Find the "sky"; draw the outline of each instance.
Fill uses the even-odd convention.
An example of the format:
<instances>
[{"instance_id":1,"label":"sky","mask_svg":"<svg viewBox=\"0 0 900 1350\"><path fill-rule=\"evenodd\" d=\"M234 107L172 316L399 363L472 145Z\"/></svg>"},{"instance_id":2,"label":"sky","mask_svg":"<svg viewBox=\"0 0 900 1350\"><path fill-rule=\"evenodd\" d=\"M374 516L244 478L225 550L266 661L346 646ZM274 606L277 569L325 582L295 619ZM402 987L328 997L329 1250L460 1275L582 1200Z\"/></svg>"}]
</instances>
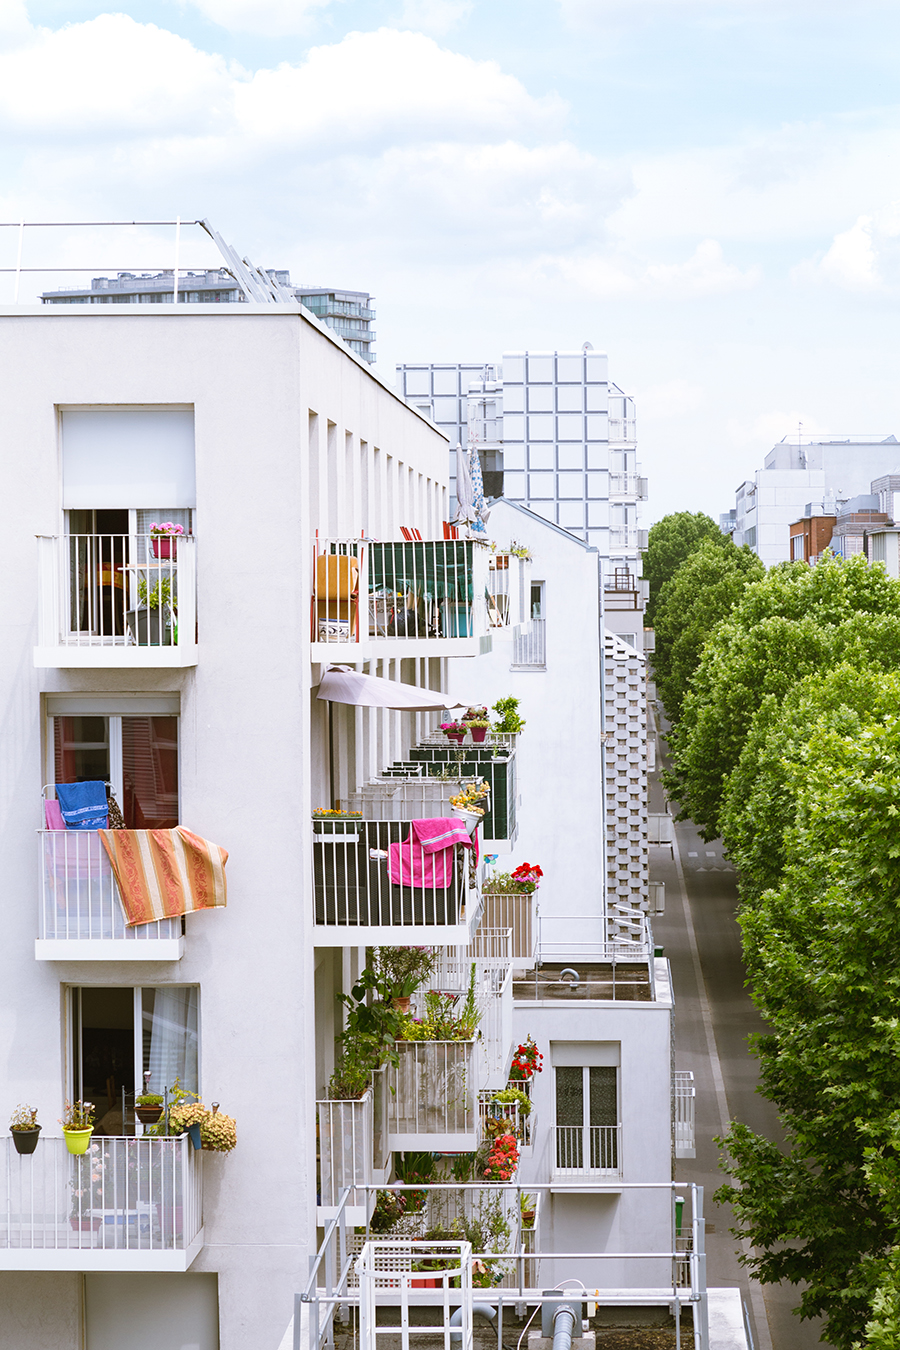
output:
<instances>
[{"instance_id":1,"label":"sky","mask_svg":"<svg viewBox=\"0 0 900 1350\"><path fill-rule=\"evenodd\" d=\"M497 361L504 350L578 350L586 340L609 354L610 377L636 399L640 463L651 484L645 524L673 510L727 511L737 488L784 435L900 434L897 388L900 247L900 9L895 0L393 0L126 0L118 9L88 0L0 0L0 221L210 220L228 241L262 267L289 268L294 282L365 290L376 296L378 372L392 382L396 361ZM172 229L27 230L22 265L154 269L173 265ZM216 264L219 257L197 229L183 230L181 266ZM77 277L55 273L23 281L20 300ZM18 235L0 229L0 267L15 266ZM12 299L10 276L0 274L0 302Z\"/></svg>"}]
</instances>

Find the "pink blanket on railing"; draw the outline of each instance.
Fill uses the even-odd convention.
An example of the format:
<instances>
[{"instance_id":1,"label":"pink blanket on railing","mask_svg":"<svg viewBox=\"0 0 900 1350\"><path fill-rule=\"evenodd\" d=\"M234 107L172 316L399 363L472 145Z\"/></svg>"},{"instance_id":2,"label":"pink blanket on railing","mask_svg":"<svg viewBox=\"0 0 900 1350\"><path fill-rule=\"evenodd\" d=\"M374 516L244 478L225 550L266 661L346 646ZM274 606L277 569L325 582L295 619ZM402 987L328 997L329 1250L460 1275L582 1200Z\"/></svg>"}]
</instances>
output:
<instances>
[{"instance_id":1,"label":"pink blanket on railing","mask_svg":"<svg viewBox=\"0 0 900 1350\"><path fill-rule=\"evenodd\" d=\"M463 822L456 817L422 819L411 822L410 835L401 843L391 843L388 852L388 875L393 884L429 889L446 889L453 880L456 845L472 848L473 843Z\"/></svg>"},{"instance_id":2,"label":"pink blanket on railing","mask_svg":"<svg viewBox=\"0 0 900 1350\"><path fill-rule=\"evenodd\" d=\"M199 837L182 827L166 830L102 830L98 832L116 879L126 915L126 926L134 926L213 907L224 907L226 903L225 864L229 856L225 849Z\"/></svg>"}]
</instances>

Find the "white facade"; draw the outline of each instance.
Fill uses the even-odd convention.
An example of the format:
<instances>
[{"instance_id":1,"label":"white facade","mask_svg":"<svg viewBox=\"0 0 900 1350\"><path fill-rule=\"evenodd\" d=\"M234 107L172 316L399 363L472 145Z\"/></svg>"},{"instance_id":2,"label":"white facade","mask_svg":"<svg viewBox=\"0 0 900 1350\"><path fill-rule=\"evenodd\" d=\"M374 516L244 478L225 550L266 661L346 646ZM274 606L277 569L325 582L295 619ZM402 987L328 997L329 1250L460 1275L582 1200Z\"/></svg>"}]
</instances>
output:
<instances>
[{"instance_id":1,"label":"white facade","mask_svg":"<svg viewBox=\"0 0 900 1350\"><path fill-rule=\"evenodd\" d=\"M767 454L764 467L737 488L733 539L737 545L747 544L767 566L790 559L790 524L800 518L807 503L828 501L840 504L859 494L868 492L871 480L900 470L900 446L892 434L887 437L853 437L837 440L820 440L802 436L795 440L786 437Z\"/></svg>"}]
</instances>

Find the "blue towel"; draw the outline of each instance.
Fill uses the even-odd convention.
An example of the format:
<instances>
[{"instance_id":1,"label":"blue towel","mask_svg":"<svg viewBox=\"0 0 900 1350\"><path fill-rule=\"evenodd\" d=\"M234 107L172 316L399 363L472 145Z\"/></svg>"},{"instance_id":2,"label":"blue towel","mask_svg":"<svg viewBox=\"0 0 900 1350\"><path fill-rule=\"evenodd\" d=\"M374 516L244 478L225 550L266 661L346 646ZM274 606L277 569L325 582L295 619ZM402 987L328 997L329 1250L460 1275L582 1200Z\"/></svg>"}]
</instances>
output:
<instances>
[{"instance_id":1,"label":"blue towel","mask_svg":"<svg viewBox=\"0 0 900 1350\"><path fill-rule=\"evenodd\" d=\"M97 781L69 784L56 784L56 792L63 818L68 829L98 830L108 828L108 809L105 783Z\"/></svg>"}]
</instances>

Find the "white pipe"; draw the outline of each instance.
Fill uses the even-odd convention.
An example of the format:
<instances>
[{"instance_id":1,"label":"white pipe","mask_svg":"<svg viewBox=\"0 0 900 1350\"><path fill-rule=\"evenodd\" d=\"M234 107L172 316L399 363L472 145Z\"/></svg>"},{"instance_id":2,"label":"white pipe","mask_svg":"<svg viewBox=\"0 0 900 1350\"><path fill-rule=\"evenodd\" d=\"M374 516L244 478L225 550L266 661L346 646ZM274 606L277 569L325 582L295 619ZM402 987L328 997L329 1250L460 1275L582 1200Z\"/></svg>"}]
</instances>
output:
<instances>
[{"instance_id":1,"label":"white pipe","mask_svg":"<svg viewBox=\"0 0 900 1350\"><path fill-rule=\"evenodd\" d=\"M572 1335L575 1325L575 1315L571 1306L565 1305L557 1309L554 1316L553 1327L553 1343L552 1350L571 1350L572 1340Z\"/></svg>"},{"instance_id":2,"label":"white pipe","mask_svg":"<svg viewBox=\"0 0 900 1350\"><path fill-rule=\"evenodd\" d=\"M461 1340L462 1336L461 1326L463 1315L463 1308L459 1307L452 1315L450 1321L450 1341ZM495 1325L497 1317L497 1309L490 1305L479 1303L474 1303L471 1310L472 1315L481 1314Z\"/></svg>"}]
</instances>

